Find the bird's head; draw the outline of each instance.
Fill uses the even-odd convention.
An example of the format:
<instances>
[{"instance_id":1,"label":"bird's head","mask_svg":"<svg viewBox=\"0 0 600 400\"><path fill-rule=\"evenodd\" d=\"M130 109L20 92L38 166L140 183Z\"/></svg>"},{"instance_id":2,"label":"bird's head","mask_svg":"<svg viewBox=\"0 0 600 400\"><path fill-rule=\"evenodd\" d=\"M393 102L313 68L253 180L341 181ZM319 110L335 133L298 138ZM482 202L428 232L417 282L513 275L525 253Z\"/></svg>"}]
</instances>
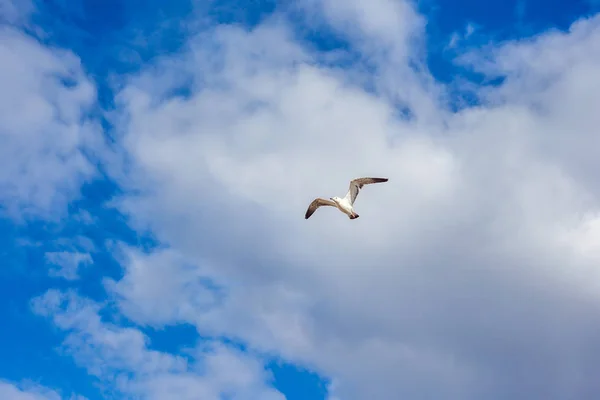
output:
<instances>
[{"instance_id":1,"label":"bird's head","mask_svg":"<svg viewBox=\"0 0 600 400\"><path fill-rule=\"evenodd\" d=\"M329 199L336 203L338 203L341 199L339 197L335 196L333 197L332 197Z\"/></svg>"}]
</instances>

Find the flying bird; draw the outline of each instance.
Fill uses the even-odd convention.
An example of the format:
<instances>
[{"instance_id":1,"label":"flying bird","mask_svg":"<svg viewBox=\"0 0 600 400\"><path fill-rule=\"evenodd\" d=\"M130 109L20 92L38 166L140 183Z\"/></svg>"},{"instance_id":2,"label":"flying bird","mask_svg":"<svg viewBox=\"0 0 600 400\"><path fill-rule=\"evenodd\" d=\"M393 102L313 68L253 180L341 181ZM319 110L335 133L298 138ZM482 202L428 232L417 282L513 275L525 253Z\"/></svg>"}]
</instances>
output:
<instances>
[{"instance_id":1,"label":"flying bird","mask_svg":"<svg viewBox=\"0 0 600 400\"><path fill-rule=\"evenodd\" d=\"M337 208L344 213L351 219L357 219L359 216L354 210L353 206L359 192L363 186L369 184L387 182L389 178L372 178L368 177L366 178L358 178L351 181L349 186L349 190L344 198L332 197L329 200L321 198L317 198L311 202L305 214L305 219L308 219L320 206L332 206Z\"/></svg>"}]
</instances>

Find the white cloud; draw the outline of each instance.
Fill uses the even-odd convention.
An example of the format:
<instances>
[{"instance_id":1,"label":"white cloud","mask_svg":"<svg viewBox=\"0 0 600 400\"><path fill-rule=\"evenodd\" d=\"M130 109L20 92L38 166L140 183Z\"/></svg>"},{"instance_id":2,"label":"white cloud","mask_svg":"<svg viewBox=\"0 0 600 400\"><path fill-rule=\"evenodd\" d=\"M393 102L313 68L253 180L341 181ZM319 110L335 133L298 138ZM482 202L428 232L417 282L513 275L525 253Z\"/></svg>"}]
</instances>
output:
<instances>
[{"instance_id":1,"label":"white cloud","mask_svg":"<svg viewBox=\"0 0 600 400\"><path fill-rule=\"evenodd\" d=\"M131 254L123 280L110 284L126 314L140 323L193 322L201 333L239 337L254 347L306 365L336 380L332 395L345 399L416 397L457 399L510 398L521 392L544 398L592 398L599 393L595 364L587 355L600 344L592 332L598 329L598 238L595 219L600 207L595 181L598 115L600 68L599 17L578 23L568 34L551 34L494 48L484 65L479 53L465 60L489 71L509 75L503 86L479 92L485 103L453 114L443 106L444 89L423 71L409 74L408 59L418 56L419 48L372 58L383 74L368 78L390 90L371 93L352 83L359 72L322 67L291 38L284 25L268 21L256 31L222 27L190 40L188 53L165 59L132 80L119 99L124 115L121 141L132 160L133 173L120 183L139 194L123 197L120 206L140 228L148 228L172 248L149 255ZM363 175L388 175L389 183L373 188L356 202L361 218L351 222L323 209L307 222L302 215L313 197L345 193L349 179ZM391 23L377 26L381 12L357 13L355 4L328 3L328 20L352 20L357 30L347 33L353 42L371 34L402 45L414 32ZM226 286L226 296L217 303L198 301L192 288L200 276L208 276ZM165 98L169 86L179 82L183 73L195 80L190 98ZM419 117L408 121L396 117L397 98L388 93L402 93L409 90L402 98ZM367 57L372 50L367 43L361 49ZM382 2L386 14L396 8ZM403 64L397 79L393 67ZM152 294L159 289L161 305ZM400 13L391 19L414 17Z\"/></svg>"},{"instance_id":2,"label":"white cloud","mask_svg":"<svg viewBox=\"0 0 600 400\"><path fill-rule=\"evenodd\" d=\"M119 259L126 270L128 274L118 281L108 280L107 287L122 300L121 305L134 320L144 324L148 324L160 326L188 320L200 309L208 310L219 303L220 295L217 288L210 286L210 277L207 270L205 274L193 264L189 263L174 251L165 249L149 254L142 253L133 248L121 247ZM174 304L178 310L173 309Z\"/></svg>"},{"instance_id":3,"label":"white cloud","mask_svg":"<svg viewBox=\"0 0 600 400\"><path fill-rule=\"evenodd\" d=\"M46 261L53 266L49 270L49 275L55 277L61 277L67 280L74 280L79 279L79 267L93 265L93 259L89 253L71 252L62 251L60 252L46 252L45 257Z\"/></svg>"},{"instance_id":4,"label":"white cloud","mask_svg":"<svg viewBox=\"0 0 600 400\"><path fill-rule=\"evenodd\" d=\"M85 75L78 58L68 51L43 46L33 38L9 27L0 25L0 85L3 89L0 94L0 157L3 161L0 171L0 205L8 215L16 218L35 216L56 219L64 214L66 204L78 195L81 184L95 174L95 168L88 159L84 151L101 150L102 134L86 116L96 99L96 92L93 84Z\"/></svg>"},{"instance_id":5,"label":"white cloud","mask_svg":"<svg viewBox=\"0 0 600 400\"><path fill-rule=\"evenodd\" d=\"M179 356L150 349L148 338L136 328L117 326L100 318L101 305L80 297L73 293L51 290L32 301L33 310L38 314L50 318L58 328L68 333L62 346L73 355L77 363L87 369L89 373L101 379L104 384L113 384L115 395L139 397L146 399L220 399L224 396L237 400L266 399L279 400L284 398L280 393L268 386L270 378L260 359L218 342L205 342Z\"/></svg>"},{"instance_id":6,"label":"white cloud","mask_svg":"<svg viewBox=\"0 0 600 400\"><path fill-rule=\"evenodd\" d=\"M60 400L60 396L56 392L52 391L42 391L41 393L37 391L28 391L20 389L14 385L10 383L0 381L0 398L7 400Z\"/></svg>"},{"instance_id":7,"label":"white cloud","mask_svg":"<svg viewBox=\"0 0 600 400\"><path fill-rule=\"evenodd\" d=\"M409 108L413 117L422 123L427 121L434 125L440 118L438 105L441 100L442 91L428 72L425 55L425 34L426 20L424 16L419 14L414 3L400 0L378 0L367 3L357 0L346 1L342 0L309 0L304 3L319 5L326 21L348 39L352 46L356 47L362 56L366 65L373 70L372 76L369 80L378 94L386 99L391 105Z\"/></svg>"},{"instance_id":8,"label":"white cloud","mask_svg":"<svg viewBox=\"0 0 600 400\"><path fill-rule=\"evenodd\" d=\"M24 383L17 385L6 381L0 380L0 398L4 400L81 400L86 400L86 398L78 395L62 396L56 391L31 383Z\"/></svg>"},{"instance_id":9,"label":"white cloud","mask_svg":"<svg viewBox=\"0 0 600 400\"><path fill-rule=\"evenodd\" d=\"M413 5L409 2L394 0L375 0L368 4L355 0L346 1L336 0L309 0L301 3L313 12L321 12L325 20L338 30L349 35L354 43L361 47L365 46L371 50L377 47L383 51L391 49L396 52L400 52L397 56L412 57L410 46L412 40L420 40L425 26L425 19L417 13ZM370 41L377 41L379 46L374 46Z\"/></svg>"}]
</instances>

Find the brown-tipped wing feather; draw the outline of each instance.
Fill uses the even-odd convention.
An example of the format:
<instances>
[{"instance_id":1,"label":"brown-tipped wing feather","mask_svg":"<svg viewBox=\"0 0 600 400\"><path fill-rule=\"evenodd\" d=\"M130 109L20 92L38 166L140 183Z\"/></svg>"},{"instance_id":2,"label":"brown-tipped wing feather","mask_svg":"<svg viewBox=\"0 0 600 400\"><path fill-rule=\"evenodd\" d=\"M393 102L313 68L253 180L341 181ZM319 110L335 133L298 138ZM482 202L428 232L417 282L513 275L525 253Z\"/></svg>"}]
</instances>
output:
<instances>
[{"instance_id":1,"label":"brown-tipped wing feather","mask_svg":"<svg viewBox=\"0 0 600 400\"><path fill-rule=\"evenodd\" d=\"M380 178L366 177L364 178L358 178L351 181L349 186L349 190L346 197L350 202L353 205L360 190L364 185L376 183L380 183L387 182L389 178Z\"/></svg>"},{"instance_id":2,"label":"brown-tipped wing feather","mask_svg":"<svg viewBox=\"0 0 600 400\"><path fill-rule=\"evenodd\" d=\"M305 214L305 219L307 219L321 206L336 206L336 204L332 201L320 198L316 198L316 199L312 201L307 210Z\"/></svg>"}]
</instances>

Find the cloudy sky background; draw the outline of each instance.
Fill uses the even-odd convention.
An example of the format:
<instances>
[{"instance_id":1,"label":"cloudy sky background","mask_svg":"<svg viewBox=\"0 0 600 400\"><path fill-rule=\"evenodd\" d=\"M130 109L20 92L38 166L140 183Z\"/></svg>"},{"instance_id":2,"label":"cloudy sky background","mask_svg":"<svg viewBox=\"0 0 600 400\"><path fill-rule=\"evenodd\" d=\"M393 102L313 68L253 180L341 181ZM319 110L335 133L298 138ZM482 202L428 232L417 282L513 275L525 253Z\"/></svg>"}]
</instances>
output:
<instances>
[{"instance_id":1,"label":"cloudy sky background","mask_svg":"<svg viewBox=\"0 0 600 400\"><path fill-rule=\"evenodd\" d=\"M54 1L0 0L0 297L0 398L7 400L133 398L137 399L336 400L389 399L598 399L600 395L600 160L600 4L595 1L499 1L303 0L295 2L171 1ZM386 176L390 183L365 188L355 204L361 219L351 221L336 211L322 208L307 222L302 215L314 196L344 195L350 179L360 176Z\"/></svg>"}]
</instances>

